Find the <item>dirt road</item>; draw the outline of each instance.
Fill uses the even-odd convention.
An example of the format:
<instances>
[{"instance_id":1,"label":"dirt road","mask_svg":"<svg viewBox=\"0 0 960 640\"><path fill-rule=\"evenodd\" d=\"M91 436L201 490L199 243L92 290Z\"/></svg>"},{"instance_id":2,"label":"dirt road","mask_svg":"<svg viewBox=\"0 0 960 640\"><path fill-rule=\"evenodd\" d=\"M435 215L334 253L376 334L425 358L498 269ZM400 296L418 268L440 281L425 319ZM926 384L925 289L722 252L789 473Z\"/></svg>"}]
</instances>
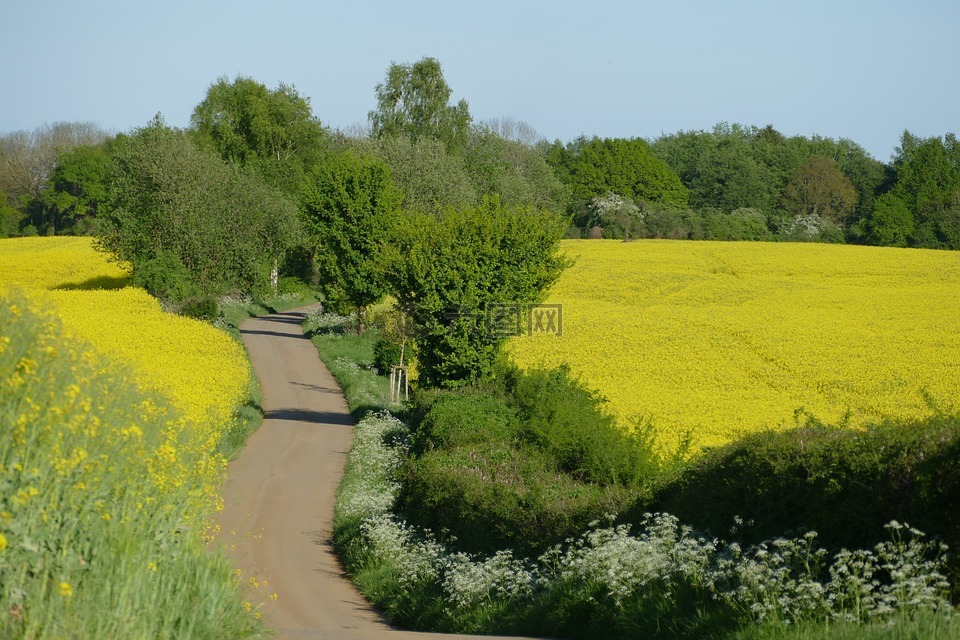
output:
<instances>
[{"instance_id":1,"label":"dirt road","mask_svg":"<svg viewBox=\"0 0 960 640\"><path fill-rule=\"evenodd\" d=\"M341 391L299 327L309 307L248 320L240 330L263 389L265 420L238 457L230 463L224 494L225 507L219 516L220 538L245 578L257 579L265 623L281 638L321 638L357 640L388 638L451 638L443 635L403 632L390 628L358 593L345 575L330 544L335 494L352 441L353 421Z\"/></svg>"}]
</instances>

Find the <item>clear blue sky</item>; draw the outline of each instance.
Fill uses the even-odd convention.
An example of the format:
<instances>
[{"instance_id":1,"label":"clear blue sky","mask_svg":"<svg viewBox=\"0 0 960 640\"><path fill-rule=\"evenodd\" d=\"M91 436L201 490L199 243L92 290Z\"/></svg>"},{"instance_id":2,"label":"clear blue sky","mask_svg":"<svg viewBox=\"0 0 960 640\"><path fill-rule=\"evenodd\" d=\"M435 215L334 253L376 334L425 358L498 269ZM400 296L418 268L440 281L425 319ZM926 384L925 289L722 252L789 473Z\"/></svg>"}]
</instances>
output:
<instances>
[{"instance_id":1,"label":"clear blue sky","mask_svg":"<svg viewBox=\"0 0 960 640\"><path fill-rule=\"evenodd\" d=\"M749 0L567 1L485 0L481 2L425 1L163 0L0 0L0 134L57 121L92 121L119 133L143 125L159 111L172 126L187 126L191 112L217 77L246 75L272 88L285 81L311 100L314 113L327 126L345 128L363 122L375 103L374 89L392 62L413 62L427 55L439 59L456 100L466 98L475 120L509 117L527 122L548 139L570 140L580 135L653 138L682 130L710 130L718 121L774 127L786 134L853 139L879 160L887 161L905 129L924 137L960 131L960 4L957 0Z\"/></svg>"}]
</instances>

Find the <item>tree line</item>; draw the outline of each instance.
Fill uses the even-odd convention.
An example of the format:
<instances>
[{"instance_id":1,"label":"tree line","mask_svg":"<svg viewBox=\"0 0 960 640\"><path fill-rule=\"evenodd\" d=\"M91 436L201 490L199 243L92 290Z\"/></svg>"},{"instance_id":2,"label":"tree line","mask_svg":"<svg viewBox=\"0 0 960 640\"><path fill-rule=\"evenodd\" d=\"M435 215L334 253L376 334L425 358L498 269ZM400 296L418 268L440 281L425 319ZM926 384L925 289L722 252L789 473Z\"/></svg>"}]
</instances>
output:
<instances>
[{"instance_id":1,"label":"tree line","mask_svg":"<svg viewBox=\"0 0 960 640\"><path fill-rule=\"evenodd\" d=\"M412 64L391 64L375 91L377 102L365 129L348 133L324 126L292 84L271 89L249 77L218 78L195 107L188 128L170 128L160 116L133 131L113 136L91 123L62 123L0 136L0 235L92 234L107 251L132 264L135 282L170 302L237 289L256 294L301 281L318 282L329 304L363 311L389 292L417 314L422 342L444 357L424 356L426 380L461 381L488 369L498 350L496 339L484 344L478 324L491 305L535 303L563 268L554 251L559 237L659 238L820 241L960 249L960 147L954 134L923 139L905 132L890 164L879 162L850 140L785 136L773 128L720 124L711 131L679 132L653 140L583 137L567 142L543 140L528 124L509 119L474 122L467 101L451 102L452 91L436 58L424 58Z\"/></svg>"},{"instance_id":2,"label":"tree line","mask_svg":"<svg viewBox=\"0 0 960 640\"><path fill-rule=\"evenodd\" d=\"M960 147L954 134L922 139L906 131L888 164L875 159L852 140L783 135L774 128L721 123L709 131L683 131L653 140L582 137L567 142L543 140L529 124L506 119L475 123L464 99L453 105L438 60L428 57L412 64L392 64L375 91L379 106L368 115L369 128L349 134L324 127L292 85L280 84L274 91L250 78L218 79L194 110L190 127L180 133L192 145L246 171L296 204L305 175L328 158L349 149L377 159L390 169L392 182L403 195L400 209L423 212L474 205L494 194L506 205L543 207L570 217L569 236L808 240L935 248L960 249ZM113 136L91 123L59 123L0 136L0 236L92 232L101 207L113 207L115 155L139 139L142 130Z\"/></svg>"}]
</instances>

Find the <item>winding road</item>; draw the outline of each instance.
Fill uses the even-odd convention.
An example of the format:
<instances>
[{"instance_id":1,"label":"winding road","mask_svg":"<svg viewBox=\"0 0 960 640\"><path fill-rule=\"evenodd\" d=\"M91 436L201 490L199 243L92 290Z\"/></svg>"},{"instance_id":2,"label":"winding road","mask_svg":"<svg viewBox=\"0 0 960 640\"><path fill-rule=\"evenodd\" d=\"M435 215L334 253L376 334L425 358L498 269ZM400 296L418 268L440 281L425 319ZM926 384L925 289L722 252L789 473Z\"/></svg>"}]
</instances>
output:
<instances>
[{"instance_id":1,"label":"winding road","mask_svg":"<svg viewBox=\"0 0 960 640\"><path fill-rule=\"evenodd\" d=\"M341 390L321 361L312 342L302 334L301 324L310 306L244 321L240 331L263 390L264 421L235 460L230 462L223 496L225 505L218 518L219 540L247 580L254 579L258 586L251 590L267 627L280 638L379 639L451 638L447 635L405 632L389 627L356 590L342 568L332 546L332 525L335 496L351 445L354 423Z\"/></svg>"}]
</instances>

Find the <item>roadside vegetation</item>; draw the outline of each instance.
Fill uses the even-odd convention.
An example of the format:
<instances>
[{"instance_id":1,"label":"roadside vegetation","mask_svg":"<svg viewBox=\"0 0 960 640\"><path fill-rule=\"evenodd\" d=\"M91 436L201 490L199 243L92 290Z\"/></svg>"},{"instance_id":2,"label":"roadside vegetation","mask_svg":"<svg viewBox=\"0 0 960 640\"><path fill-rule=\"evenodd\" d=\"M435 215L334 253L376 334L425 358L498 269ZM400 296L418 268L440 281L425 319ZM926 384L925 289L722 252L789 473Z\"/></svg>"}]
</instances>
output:
<instances>
[{"instance_id":1,"label":"roadside vegetation","mask_svg":"<svg viewBox=\"0 0 960 640\"><path fill-rule=\"evenodd\" d=\"M0 416L4 437L0 439L0 634L6 638L86 637L250 637L260 634L260 627L243 595L242 588L227 557L208 550L209 520L216 507L225 462L216 447L232 421L232 414L220 415L216 402L240 397L246 387L245 368L237 389L227 377L217 382L194 377L192 389L200 394L170 394L169 369L154 370L115 354L108 357L66 328L58 317L62 309L45 297L4 286L0 294ZM224 335L227 357L201 364L229 370L230 339ZM109 320L122 323L135 319L113 306ZM181 355L179 370L188 371L198 360ZM181 345L192 340L180 327ZM204 407L191 404L203 398Z\"/></svg>"},{"instance_id":2,"label":"roadside vegetation","mask_svg":"<svg viewBox=\"0 0 960 640\"><path fill-rule=\"evenodd\" d=\"M839 456L860 456L866 464L862 482L886 471L909 485L914 477L927 487L923 473L903 465L901 453L910 449L921 459L934 450L941 461L956 455L957 421L933 420L922 427L928 447L898 449L877 461L875 441L858 441L855 430L814 426L792 435L765 434L719 449L701 461L656 460L636 440L616 449L612 439L603 443L602 481L587 483L589 465L566 467L550 457L554 451L587 450L598 443L587 430L565 431L560 425L535 444L507 426L514 414L501 388L483 387L419 394L413 403L391 415L388 404L368 408L358 424L347 473L339 491L334 540L358 586L393 623L416 629L555 637L664 637L743 638L950 637L958 631L948 577L957 571L942 542L956 543L955 525L936 521L957 500L955 469L940 464L943 492L911 513L926 514L937 539L889 515L897 513L902 494L885 494L881 483L867 501L849 493L849 500L861 503L855 519L871 508L870 520L853 528L837 498L856 485ZM332 362L330 346L346 338L359 356L369 358L377 336L358 337L328 315L315 340L324 359ZM781 470L771 468L801 438L806 446L792 455L804 475L776 484ZM623 466L630 474L645 468L651 475L623 478L619 485L609 478L613 453L628 458L631 451L647 458ZM559 372L536 372L527 384L543 383L544 375L568 393L586 400L583 388ZM378 372L362 359L345 390L377 384ZM912 437L906 425L889 425L875 432L889 442ZM848 434L832 472L823 457L840 432ZM590 487L603 495L592 520L577 509L591 499ZM809 478L820 472L835 494L809 486ZM566 402L559 406L569 416L571 404L602 417L596 405ZM616 518L616 490L631 506ZM553 528L559 515L572 522L565 534ZM747 503L756 505L747 512L765 519L750 522L740 515ZM721 467L718 460L744 460L739 466ZM798 513L780 522L779 516L793 509ZM824 524L825 537L814 531Z\"/></svg>"}]
</instances>

